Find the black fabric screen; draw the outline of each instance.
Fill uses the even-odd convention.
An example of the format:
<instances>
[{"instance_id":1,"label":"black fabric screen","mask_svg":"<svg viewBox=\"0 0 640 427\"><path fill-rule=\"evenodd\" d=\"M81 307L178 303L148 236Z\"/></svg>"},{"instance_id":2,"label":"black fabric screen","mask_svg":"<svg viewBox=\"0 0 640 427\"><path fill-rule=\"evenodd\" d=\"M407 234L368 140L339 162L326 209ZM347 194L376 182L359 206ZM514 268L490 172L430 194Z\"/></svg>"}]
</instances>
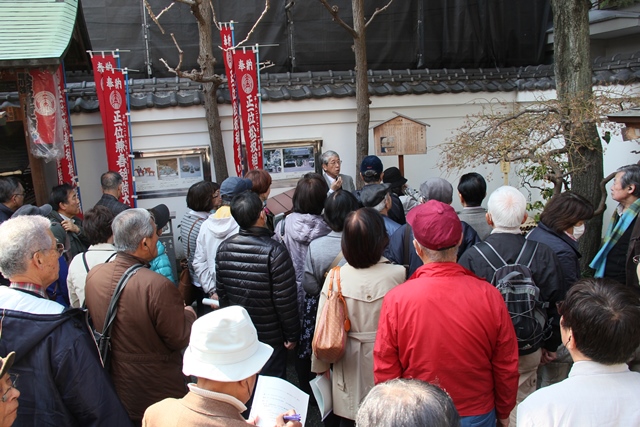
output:
<instances>
[{"instance_id":1,"label":"black fabric screen","mask_svg":"<svg viewBox=\"0 0 640 427\"><path fill-rule=\"evenodd\" d=\"M534 65L542 63L546 31L551 23L550 0L395 0L387 10L377 16L367 29L368 69L468 68ZM349 33L332 20L331 16L317 0L271 0L271 7L246 45L260 44L260 61L271 61L274 65L267 72L341 71L354 69L353 41ZM86 22L94 50L121 48L132 52L122 55L124 66L140 70L139 76L146 76L145 44L141 3L129 0L82 0ZM178 64L178 53L169 34L174 33L181 48L184 52L182 70L197 68L198 46L197 25L187 5L176 4L159 19L166 34L147 16L149 52L153 77L172 76L158 60L163 57L172 67ZM243 40L264 8L264 2L243 0L213 0L217 18L221 22L235 21L235 42ZM333 0L329 3L337 6L344 21L352 25L351 0ZM386 4L386 0L366 0L366 17ZM156 14L169 4L170 0L149 0ZM224 73L219 49L215 49L216 73ZM215 47L221 44L218 31L214 28L212 36Z\"/></svg>"}]
</instances>

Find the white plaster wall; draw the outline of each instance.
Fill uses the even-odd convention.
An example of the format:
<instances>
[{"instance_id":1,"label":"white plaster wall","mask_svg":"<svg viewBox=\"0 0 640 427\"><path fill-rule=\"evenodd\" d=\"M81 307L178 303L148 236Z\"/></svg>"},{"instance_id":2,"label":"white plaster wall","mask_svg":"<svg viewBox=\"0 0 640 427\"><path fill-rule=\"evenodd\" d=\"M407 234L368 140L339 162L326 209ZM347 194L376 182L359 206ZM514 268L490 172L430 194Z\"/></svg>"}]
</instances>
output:
<instances>
[{"instance_id":1,"label":"white plaster wall","mask_svg":"<svg viewBox=\"0 0 640 427\"><path fill-rule=\"evenodd\" d=\"M466 116L481 111L482 106L492 102L530 102L536 99L556 96L554 91L541 92L423 95L371 97L371 127L393 117L396 112L429 124L427 132L427 154L404 157L405 174L410 186L417 188L426 178L438 176L449 180L455 188L461 174L476 170L488 179L488 193L503 184L503 176L497 165L487 165L460 171L441 170L437 166L443 143L461 126ZM358 171L355 150L355 98L317 100L265 102L262 107L262 123L265 142L299 139L323 139L323 150L336 150L344 161L342 172L355 177ZM203 106L134 110L131 117L134 150L173 148L178 147L208 146L209 141ZM92 207L101 196L99 177L106 169L106 157L100 113L71 115L75 145L75 149L84 209ZM605 175L622 165L637 162L640 155L630 153L640 147L636 143L622 142L619 135L614 134L611 142L605 149ZM223 104L220 109L228 170L233 172L231 107ZM160 203L166 203L178 222L187 209L183 197L164 199L152 199L140 201L140 206L148 208ZM381 158L385 167L398 166L397 156L386 156ZM507 180L510 185L521 187L519 179L512 171ZM530 201L537 200L540 195L521 189ZM609 218L613 203L608 203L609 209L604 217ZM454 197L454 208L461 209L459 201ZM368 152L374 153L373 142ZM182 246L176 241L176 250ZM369 140L373 140L372 129Z\"/></svg>"}]
</instances>

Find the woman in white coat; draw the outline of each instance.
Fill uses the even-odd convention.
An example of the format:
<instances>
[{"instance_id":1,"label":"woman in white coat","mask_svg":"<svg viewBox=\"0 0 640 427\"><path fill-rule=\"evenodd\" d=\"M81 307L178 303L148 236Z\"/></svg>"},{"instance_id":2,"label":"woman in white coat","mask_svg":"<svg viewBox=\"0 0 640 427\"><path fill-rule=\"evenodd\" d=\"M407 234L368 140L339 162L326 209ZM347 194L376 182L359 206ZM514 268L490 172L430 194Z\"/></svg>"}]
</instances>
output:
<instances>
[{"instance_id":1,"label":"woman in white coat","mask_svg":"<svg viewBox=\"0 0 640 427\"><path fill-rule=\"evenodd\" d=\"M390 290L405 280L405 268L391 263L381 255L389 241L381 214L370 208L363 208L349 214L345 221L341 246L347 264L340 268L340 277L342 292L346 302L351 328L349 332L344 356L333 365L333 411L340 419L340 427L354 426L358 405L374 385L373 370L373 349L383 297ZM320 322L329 287L330 275L328 275L321 292L316 325ZM330 368L329 364L319 360L314 356L312 360L312 371L320 374L325 372Z\"/></svg>"}]
</instances>

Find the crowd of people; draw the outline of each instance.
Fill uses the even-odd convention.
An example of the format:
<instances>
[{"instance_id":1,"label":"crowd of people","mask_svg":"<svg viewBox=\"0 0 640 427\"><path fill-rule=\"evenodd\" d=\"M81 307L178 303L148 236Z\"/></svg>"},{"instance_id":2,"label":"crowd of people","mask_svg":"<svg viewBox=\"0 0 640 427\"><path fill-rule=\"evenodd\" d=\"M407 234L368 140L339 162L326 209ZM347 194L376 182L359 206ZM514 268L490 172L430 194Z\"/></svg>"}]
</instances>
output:
<instances>
[{"instance_id":1,"label":"crowd of people","mask_svg":"<svg viewBox=\"0 0 640 427\"><path fill-rule=\"evenodd\" d=\"M200 181L187 190L186 213L178 225L184 256L180 282L159 238L171 218L164 203L147 210L120 203L122 176L111 171L101 175L102 199L82 215L76 189L67 183L53 188L48 206L24 205L25 187L14 177L0 177L0 310L0 427L14 425L89 426L228 426L256 424L248 418L258 374L287 380L287 360L294 358L298 386L313 397L309 381L330 371L333 412L323 420L325 426L537 426L640 425L640 408L633 400L640 387L640 287L638 283L640 248L640 165L619 168L610 194L618 205L597 255L590 262L596 277L582 278L578 242L595 211L589 200L569 191L551 197L534 229L525 234L520 227L527 220L526 199L516 187L502 186L487 196L486 180L478 173L463 174L456 189L463 210L452 209L454 186L443 178L431 177L413 191L397 167L385 169L378 156L366 156L359 168L364 187L356 189L353 178L342 173L339 154L329 150L321 155L322 173L307 173L296 184L290 214L276 216L266 208L273 180L267 171L257 170L216 183ZM314 351L314 342L335 285L339 284L349 325L343 356L329 362ZM291 409L270 420L275 426L301 427Z\"/></svg>"}]
</instances>

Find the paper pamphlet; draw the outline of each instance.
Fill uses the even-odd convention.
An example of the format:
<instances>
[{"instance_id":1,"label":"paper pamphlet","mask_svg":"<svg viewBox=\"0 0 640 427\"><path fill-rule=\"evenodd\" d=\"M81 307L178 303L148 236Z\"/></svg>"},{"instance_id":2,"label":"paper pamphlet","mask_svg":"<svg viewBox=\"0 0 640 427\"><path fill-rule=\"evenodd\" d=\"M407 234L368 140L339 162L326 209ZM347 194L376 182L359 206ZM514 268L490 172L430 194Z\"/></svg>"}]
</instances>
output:
<instances>
[{"instance_id":1,"label":"paper pamphlet","mask_svg":"<svg viewBox=\"0 0 640 427\"><path fill-rule=\"evenodd\" d=\"M311 388L318 405L321 417L323 421L333 408L332 395L332 380L331 378L332 372L328 371L322 375L317 377L310 381Z\"/></svg>"},{"instance_id":2,"label":"paper pamphlet","mask_svg":"<svg viewBox=\"0 0 640 427\"><path fill-rule=\"evenodd\" d=\"M309 395L305 393L290 383L279 378L259 375L250 413L250 418L258 417L257 426L262 427L271 427L275 425L277 416L292 409L301 416L301 422L304 427L308 408Z\"/></svg>"}]
</instances>

